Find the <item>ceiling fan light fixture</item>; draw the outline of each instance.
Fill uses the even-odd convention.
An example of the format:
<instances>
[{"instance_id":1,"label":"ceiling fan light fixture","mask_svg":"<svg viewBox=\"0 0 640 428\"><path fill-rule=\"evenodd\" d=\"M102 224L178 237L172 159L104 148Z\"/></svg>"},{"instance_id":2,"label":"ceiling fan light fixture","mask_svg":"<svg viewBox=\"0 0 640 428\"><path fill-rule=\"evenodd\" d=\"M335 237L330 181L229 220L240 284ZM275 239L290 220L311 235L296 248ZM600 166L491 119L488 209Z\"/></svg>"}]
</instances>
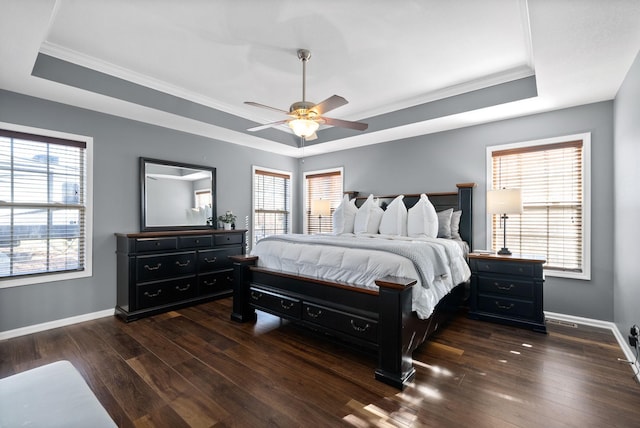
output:
<instances>
[{"instance_id":1,"label":"ceiling fan light fixture","mask_svg":"<svg viewBox=\"0 0 640 428\"><path fill-rule=\"evenodd\" d=\"M315 121L307 119L296 119L289 121L289 127L293 130L294 134L300 137L307 138L311 136L316 132L319 127L319 123Z\"/></svg>"}]
</instances>

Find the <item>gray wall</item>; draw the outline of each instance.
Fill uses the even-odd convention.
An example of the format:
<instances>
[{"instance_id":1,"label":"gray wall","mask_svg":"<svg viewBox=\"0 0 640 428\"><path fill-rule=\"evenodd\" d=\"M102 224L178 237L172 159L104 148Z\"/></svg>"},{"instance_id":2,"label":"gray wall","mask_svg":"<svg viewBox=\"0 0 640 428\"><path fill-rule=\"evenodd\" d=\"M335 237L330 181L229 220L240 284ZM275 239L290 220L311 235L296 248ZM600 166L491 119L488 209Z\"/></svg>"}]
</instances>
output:
<instances>
[{"instance_id":1,"label":"gray wall","mask_svg":"<svg viewBox=\"0 0 640 428\"><path fill-rule=\"evenodd\" d=\"M640 53L639 53L618 93L614 104L615 146L615 221L614 304L615 322L624 335L632 324L640 325L640 266L637 255L638 244L640 240L640 229L638 225L638 215L640 211L640 192L637 187L640 182Z\"/></svg>"},{"instance_id":2,"label":"gray wall","mask_svg":"<svg viewBox=\"0 0 640 428\"><path fill-rule=\"evenodd\" d=\"M92 278L0 289L0 332L45 322L114 308L116 299L115 275L116 267L114 232L134 232L139 230L138 158L142 156L217 167L218 212L234 210L241 226L251 210L251 164L292 171L302 180L302 172L339 166L345 167L345 189L381 194L408 193L453 189L457 182L476 182L474 209L474 239L478 248L486 239L484 194L486 190L485 150L486 146L586 132L592 132L592 281L582 281L548 277L545 286L545 310L603 320L613 321L613 180L613 102L605 102L537 115L307 158L302 161L248 148L8 92L0 91L0 121L85 135L94 136L94 274ZM302 186L296 185L294 189L297 201L296 212L301 213ZM300 231L301 217L299 213L294 220L294 231Z\"/></svg>"},{"instance_id":3,"label":"gray wall","mask_svg":"<svg viewBox=\"0 0 640 428\"><path fill-rule=\"evenodd\" d=\"M592 257L592 273L590 281L550 277L546 278L544 293L545 310L560 313L602 320L613 321L613 180L613 101L600 103L481 125L388 143L320 155L306 159L300 172L340 166L344 167L344 190L356 190L363 193L392 194L431 191L455 190L455 183L472 182L478 183L474 195L474 240L476 248L483 248L487 236L485 206L486 180L486 147L496 145L587 132L592 134Z\"/></svg>"},{"instance_id":4,"label":"gray wall","mask_svg":"<svg viewBox=\"0 0 640 428\"><path fill-rule=\"evenodd\" d=\"M39 128L90 136L94 138L93 276L89 278L0 289L0 332L46 322L114 308L116 300L116 264L114 232L139 232L139 156L217 167L218 212L233 210L239 217L241 226L251 210L251 164L296 172L298 161L290 158L142 123L0 90L0 121Z\"/></svg>"}]
</instances>

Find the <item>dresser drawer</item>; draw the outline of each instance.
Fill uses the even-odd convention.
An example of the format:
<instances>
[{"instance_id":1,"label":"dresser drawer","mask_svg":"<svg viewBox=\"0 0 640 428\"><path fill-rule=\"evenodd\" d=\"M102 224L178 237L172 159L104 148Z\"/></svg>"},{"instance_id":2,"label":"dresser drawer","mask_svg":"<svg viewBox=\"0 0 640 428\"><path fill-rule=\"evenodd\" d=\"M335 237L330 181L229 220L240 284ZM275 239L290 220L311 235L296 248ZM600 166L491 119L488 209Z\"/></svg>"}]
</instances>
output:
<instances>
[{"instance_id":1,"label":"dresser drawer","mask_svg":"<svg viewBox=\"0 0 640 428\"><path fill-rule=\"evenodd\" d=\"M377 321L322 306L308 303L304 303L302 313L303 320L334 330L336 330L354 337L371 342L377 342L378 337L377 326Z\"/></svg>"},{"instance_id":2,"label":"dresser drawer","mask_svg":"<svg viewBox=\"0 0 640 428\"><path fill-rule=\"evenodd\" d=\"M502 295L511 297L522 298L530 300L534 298L534 283L531 281L519 280L515 280L511 278L487 275L478 278L478 292L481 294L487 294Z\"/></svg>"},{"instance_id":3,"label":"dresser drawer","mask_svg":"<svg viewBox=\"0 0 640 428\"><path fill-rule=\"evenodd\" d=\"M136 282L143 282L175 276L194 274L196 266L196 257L195 252L185 252L183 253L174 253L166 255L160 255L138 256L136 260Z\"/></svg>"},{"instance_id":4,"label":"dresser drawer","mask_svg":"<svg viewBox=\"0 0 640 428\"><path fill-rule=\"evenodd\" d=\"M137 286L137 296L138 309L142 309L170 303L195 297L197 293L196 279L194 275L191 277L172 280L160 281Z\"/></svg>"},{"instance_id":5,"label":"dresser drawer","mask_svg":"<svg viewBox=\"0 0 640 428\"><path fill-rule=\"evenodd\" d=\"M213 240L211 235L199 235L197 236L182 236L178 238L178 242L179 248L207 248L213 246Z\"/></svg>"},{"instance_id":6,"label":"dresser drawer","mask_svg":"<svg viewBox=\"0 0 640 428\"><path fill-rule=\"evenodd\" d=\"M479 296L478 301L478 310L494 314L498 314L510 317L516 317L530 319L534 316L535 307L533 301L528 301L490 296Z\"/></svg>"},{"instance_id":7,"label":"dresser drawer","mask_svg":"<svg viewBox=\"0 0 640 428\"><path fill-rule=\"evenodd\" d=\"M198 268L199 272L206 272L224 269L232 267L232 263L228 256L231 256L241 254L243 248L239 247L232 247L232 248L204 250L198 251Z\"/></svg>"},{"instance_id":8,"label":"dresser drawer","mask_svg":"<svg viewBox=\"0 0 640 428\"><path fill-rule=\"evenodd\" d=\"M243 240L243 233L223 233L214 235L215 239L215 246L236 244L242 244Z\"/></svg>"},{"instance_id":9,"label":"dresser drawer","mask_svg":"<svg viewBox=\"0 0 640 428\"><path fill-rule=\"evenodd\" d=\"M283 316L297 319L301 319L301 310L302 304L300 300L288 296L284 296L276 293L268 292L259 288L251 287L250 290L250 303L257 308L265 310L268 312Z\"/></svg>"},{"instance_id":10,"label":"dresser drawer","mask_svg":"<svg viewBox=\"0 0 640 428\"><path fill-rule=\"evenodd\" d=\"M177 249L177 237L167 237L165 238L139 238L135 240L135 252L161 251L169 251Z\"/></svg>"},{"instance_id":11,"label":"dresser drawer","mask_svg":"<svg viewBox=\"0 0 640 428\"><path fill-rule=\"evenodd\" d=\"M529 263L506 262L502 261L480 260L476 260L476 269L480 272L488 272L512 275L518 275L530 277L534 276L534 266Z\"/></svg>"},{"instance_id":12,"label":"dresser drawer","mask_svg":"<svg viewBox=\"0 0 640 428\"><path fill-rule=\"evenodd\" d=\"M198 291L199 295L214 294L233 290L233 269L224 271L199 275L198 280Z\"/></svg>"}]
</instances>

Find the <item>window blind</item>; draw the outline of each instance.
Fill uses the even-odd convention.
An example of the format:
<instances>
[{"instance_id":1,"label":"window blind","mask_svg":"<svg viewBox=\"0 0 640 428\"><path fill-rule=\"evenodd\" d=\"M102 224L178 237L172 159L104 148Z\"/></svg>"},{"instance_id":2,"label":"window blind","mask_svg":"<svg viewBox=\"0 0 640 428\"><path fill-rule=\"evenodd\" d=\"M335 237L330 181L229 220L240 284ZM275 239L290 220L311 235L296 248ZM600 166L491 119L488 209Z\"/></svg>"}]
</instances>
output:
<instances>
[{"instance_id":1,"label":"window blind","mask_svg":"<svg viewBox=\"0 0 640 428\"><path fill-rule=\"evenodd\" d=\"M291 174L270 171L259 169L254 169L254 243L266 236L277 234L282 234L289 233L290 229L291 201Z\"/></svg>"},{"instance_id":2,"label":"window blind","mask_svg":"<svg viewBox=\"0 0 640 428\"><path fill-rule=\"evenodd\" d=\"M305 201L306 229L306 233L310 234L317 233L325 233L333 231L332 215L333 211L337 208L341 201L343 196L343 186L342 171L340 169L318 173L311 173L305 174L306 197ZM311 210L312 200L330 200L330 215L321 217L312 215Z\"/></svg>"},{"instance_id":3,"label":"window blind","mask_svg":"<svg viewBox=\"0 0 640 428\"><path fill-rule=\"evenodd\" d=\"M583 272L583 196L583 140L534 146L505 150L492 151L492 184L494 189L505 188L521 188L524 212L520 215L509 215L507 222L507 248L516 253L542 255L547 261L544 269L572 272ZM496 249L502 246L503 234L502 223L499 215L492 215L492 248Z\"/></svg>"},{"instance_id":4,"label":"window blind","mask_svg":"<svg viewBox=\"0 0 640 428\"><path fill-rule=\"evenodd\" d=\"M0 130L0 277L17 277L85 270L86 238L86 143L82 142L5 130Z\"/></svg>"}]
</instances>

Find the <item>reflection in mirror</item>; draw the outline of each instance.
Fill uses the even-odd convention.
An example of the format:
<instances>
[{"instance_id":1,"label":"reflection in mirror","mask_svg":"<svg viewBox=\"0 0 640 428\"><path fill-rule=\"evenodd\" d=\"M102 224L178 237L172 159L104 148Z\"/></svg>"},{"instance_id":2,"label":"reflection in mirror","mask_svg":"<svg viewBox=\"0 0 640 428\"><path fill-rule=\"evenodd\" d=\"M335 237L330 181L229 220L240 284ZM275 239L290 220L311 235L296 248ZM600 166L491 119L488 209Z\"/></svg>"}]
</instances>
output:
<instances>
[{"instance_id":1,"label":"reflection in mirror","mask_svg":"<svg viewBox=\"0 0 640 428\"><path fill-rule=\"evenodd\" d=\"M142 203L141 222L142 230L160 230L205 228L217 223L210 221L216 217L215 202L215 168L150 159L141 158Z\"/></svg>"}]
</instances>

